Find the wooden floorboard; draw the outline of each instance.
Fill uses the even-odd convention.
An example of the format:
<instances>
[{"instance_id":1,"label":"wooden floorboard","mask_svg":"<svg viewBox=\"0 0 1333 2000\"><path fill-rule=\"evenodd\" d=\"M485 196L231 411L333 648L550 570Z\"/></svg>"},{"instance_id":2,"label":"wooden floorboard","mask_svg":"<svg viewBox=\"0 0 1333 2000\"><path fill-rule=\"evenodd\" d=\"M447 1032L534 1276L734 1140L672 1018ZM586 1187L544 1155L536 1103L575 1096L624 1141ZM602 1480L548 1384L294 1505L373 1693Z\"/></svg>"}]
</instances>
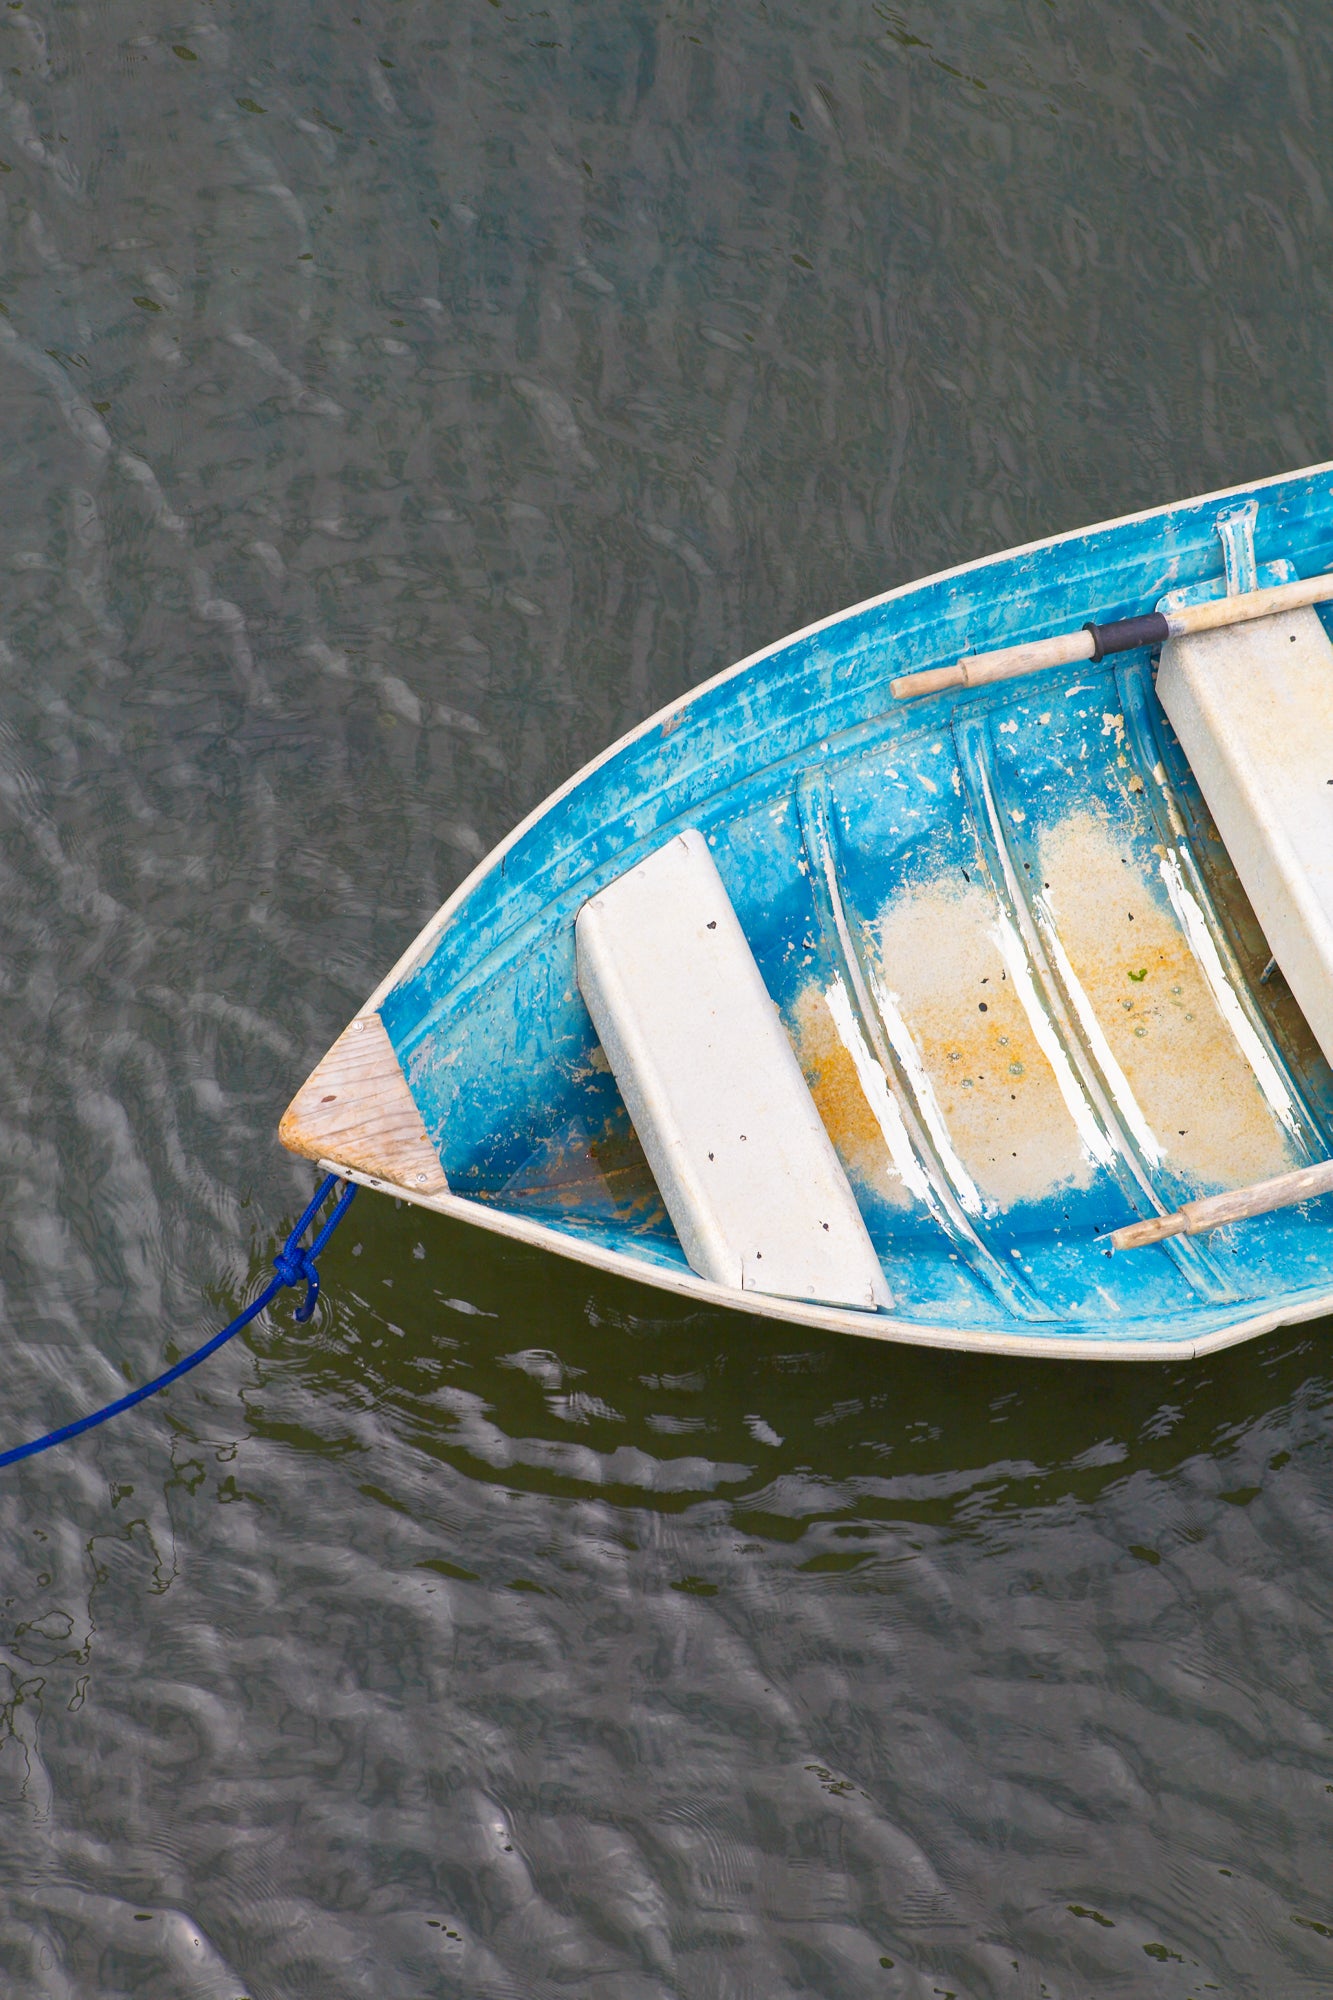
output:
<instances>
[{"instance_id":1,"label":"wooden floorboard","mask_svg":"<svg viewBox=\"0 0 1333 2000\"><path fill-rule=\"evenodd\" d=\"M356 1018L313 1071L284 1114L278 1132L283 1145L309 1159L330 1161L396 1184L417 1194L446 1192L447 1181L378 1013Z\"/></svg>"}]
</instances>

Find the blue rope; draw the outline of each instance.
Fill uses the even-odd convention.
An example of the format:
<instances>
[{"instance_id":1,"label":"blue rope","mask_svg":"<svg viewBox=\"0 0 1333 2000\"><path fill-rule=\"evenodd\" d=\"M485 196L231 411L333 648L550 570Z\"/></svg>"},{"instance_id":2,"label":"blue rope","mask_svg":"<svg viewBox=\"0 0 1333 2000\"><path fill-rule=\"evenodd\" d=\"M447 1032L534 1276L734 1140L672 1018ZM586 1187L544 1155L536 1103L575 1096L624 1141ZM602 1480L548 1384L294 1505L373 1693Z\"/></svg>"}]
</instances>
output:
<instances>
[{"instance_id":1,"label":"blue rope","mask_svg":"<svg viewBox=\"0 0 1333 2000\"><path fill-rule=\"evenodd\" d=\"M207 1359L260 1314L284 1288L306 1285L306 1296L294 1314L298 1323L310 1320L320 1289L316 1261L357 1193L356 1183L347 1182L333 1209L308 1249L301 1248L300 1240L337 1184L337 1176L327 1176L274 1260L276 1274L261 1293L220 1332L162 1374L94 1412L0 1454L1 1469L75 1437L128 1410L166 1388Z\"/></svg>"}]
</instances>

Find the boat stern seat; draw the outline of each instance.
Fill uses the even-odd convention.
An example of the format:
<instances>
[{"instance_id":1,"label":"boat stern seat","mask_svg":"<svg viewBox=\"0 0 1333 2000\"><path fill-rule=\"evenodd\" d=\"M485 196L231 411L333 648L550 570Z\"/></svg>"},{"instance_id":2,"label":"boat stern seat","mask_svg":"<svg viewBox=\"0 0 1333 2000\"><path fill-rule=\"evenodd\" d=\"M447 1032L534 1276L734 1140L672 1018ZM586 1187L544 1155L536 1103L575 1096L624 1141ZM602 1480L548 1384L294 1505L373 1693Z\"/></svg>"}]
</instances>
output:
<instances>
[{"instance_id":1,"label":"boat stern seat","mask_svg":"<svg viewBox=\"0 0 1333 2000\"><path fill-rule=\"evenodd\" d=\"M1278 965L1326 1058L1333 1063L1333 649L1317 611L1307 608L1215 631L1170 640L1163 646L1156 689Z\"/></svg>"},{"instance_id":2,"label":"boat stern seat","mask_svg":"<svg viewBox=\"0 0 1333 2000\"><path fill-rule=\"evenodd\" d=\"M677 834L586 903L576 918L578 984L689 1263L699 1275L732 1289L874 1311L892 1300L865 1223L707 845L699 830Z\"/></svg>"}]
</instances>

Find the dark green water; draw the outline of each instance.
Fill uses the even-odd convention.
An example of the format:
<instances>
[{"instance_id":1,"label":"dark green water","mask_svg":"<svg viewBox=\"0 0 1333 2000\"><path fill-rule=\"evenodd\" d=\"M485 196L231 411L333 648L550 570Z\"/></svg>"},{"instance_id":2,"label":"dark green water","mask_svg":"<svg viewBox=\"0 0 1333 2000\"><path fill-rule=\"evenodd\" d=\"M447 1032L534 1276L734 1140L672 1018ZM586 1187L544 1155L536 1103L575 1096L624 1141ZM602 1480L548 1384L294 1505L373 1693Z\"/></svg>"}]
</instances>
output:
<instances>
[{"instance_id":1,"label":"dark green water","mask_svg":"<svg viewBox=\"0 0 1333 2000\"><path fill-rule=\"evenodd\" d=\"M689 685L802 622L930 569L1049 531L1329 456L1333 448L1333 15L1314 0L969 0L969 5L463 4L9 4L0 13L0 993L5 1442L71 1416L195 1343L247 1294L311 1182L273 1139L291 1090L470 861L601 744ZM1319 1995L1333 1984L1333 1349L1322 1325L1169 1371L984 1362L860 1345L683 1307L363 1195L325 1264L329 1299L309 1329L282 1311L158 1404L0 1479L0 1992L15 1999L578 2000Z\"/></svg>"}]
</instances>

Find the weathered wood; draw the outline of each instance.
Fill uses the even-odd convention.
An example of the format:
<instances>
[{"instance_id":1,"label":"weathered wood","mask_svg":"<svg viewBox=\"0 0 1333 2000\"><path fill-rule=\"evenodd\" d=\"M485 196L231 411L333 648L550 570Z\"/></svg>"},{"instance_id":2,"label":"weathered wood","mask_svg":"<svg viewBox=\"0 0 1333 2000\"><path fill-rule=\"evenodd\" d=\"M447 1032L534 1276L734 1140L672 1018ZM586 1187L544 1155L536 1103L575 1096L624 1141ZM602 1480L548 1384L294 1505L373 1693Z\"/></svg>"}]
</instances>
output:
<instances>
[{"instance_id":1,"label":"weathered wood","mask_svg":"<svg viewBox=\"0 0 1333 2000\"><path fill-rule=\"evenodd\" d=\"M1192 1201L1175 1212L1123 1227L1109 1236L1114 1250L1126 1250L1153 1244L1177 1235L1198 1235L1228 1224L1333 1192L1333 1161L1326 1161L1216 1196Z\"/></svg>"},{"instance_id":2,"label":"weathered wood","mask_svg":"<svg viewBox=\"0 0 1333 2000\"><path fill-rule=\"evenodd\" d=\"M973 687L1064 665L1076 664L1099 657L1094 635L1086 628L1054 637L964 657L954 665L899 677L890 684L893 697L901 701L955 686ZM1165 615L1167 636L1175 638L1232 626L1333 600L1333 575L1323 575L1180 608Z\"/></svg>"},{"instance_id":3,"label":"weathered wood","mask_svg":"<svg viewBox=\"0 0 1333 2000\"><path fill-rule=\"evenodd\" d=\"M378 1012L356 1017L308 1078L287 1109L278 1130L281 1143L301 1156L353 1169L394 1184L415 1195L442 1193L447 1190L447 1181Z\"/></svg>"},{"instance_id":4,"label":"weathered wood","mask_svg":"<svg viewBox=\"0 0 1333 2000\"><path fill-rule=\"evenodd\" d=\"M1171 637L1180 637L1221 628L1300 609L1333 599L1333 575L1325 574L1181 608L1166 614Z\"/></svg>"},{"instance_id":5,"label":"weathered wood","mask_svg":"<svg viewBox=\"0 0 1333 2000\"><path fill-rule=\"evenodd\" d=\"M965 656L952 666L927 670L893 680L890 690L895 699L906 699L956 686L971 687L1094 658L1094 638L1084 630L981 654Z\"/></svg>"},{"instance_id":6,"label":"weathered wood","mask_svg":"<svg viewBox=\"0 0 1333 2000\"><path fill-rule=\"evenodd\" d=\"M900 700L941 692L949 688L968 684L960 662L944 667L925 670L893 680L890 685L892 697ZM1044 664L1059 664L1062 662L1045 662Z\"/></svg>"}]
</instances>

